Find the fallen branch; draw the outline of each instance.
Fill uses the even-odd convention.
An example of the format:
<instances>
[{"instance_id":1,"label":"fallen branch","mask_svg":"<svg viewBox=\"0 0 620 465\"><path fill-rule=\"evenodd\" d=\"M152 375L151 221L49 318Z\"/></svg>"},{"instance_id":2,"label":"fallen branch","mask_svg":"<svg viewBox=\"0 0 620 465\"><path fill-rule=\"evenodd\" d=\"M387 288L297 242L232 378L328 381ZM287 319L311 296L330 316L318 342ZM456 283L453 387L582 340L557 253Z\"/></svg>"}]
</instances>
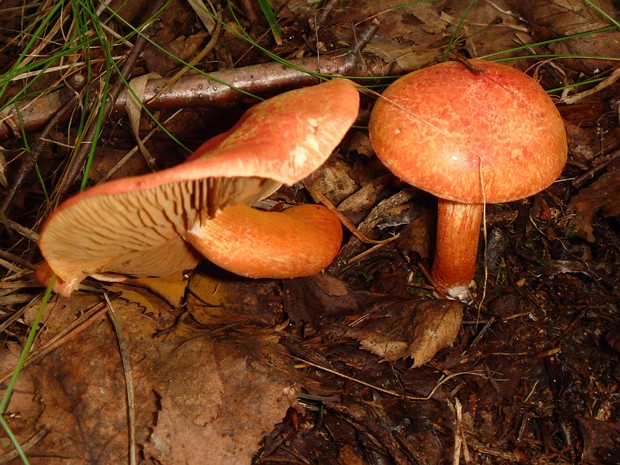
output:
<instances>
[{"instance_id":1,"label":"fallen branch","mask_svg":"<svg viewBox=\"0 0 620 465\"><path fill-rule=\"evenodd\" d=\"M169 82L165 79L153 79L147 84L143 98L146 108L153 110L172 109L207 106L212 107L223 107L232 105L246 93L259 95L267 93L277 93L308 85L317 84L320 80L315 74L351 76L364 76L383 75L384 68L373 59L360 60L361 52L378 29L378 22L372 22L359 34L357 43L346 53L335 56L313 57L291 60L286 63L274 62L215 72L208 75L197 75L184 77L168 87L166 91L158 95ZM19 137L22 130L28 132L34 131L42 127L57 113L64 102L62 90L37 99L36 108L31 108L33 103L28 101L17 104L12 108L5 110L0 126L0 140L14 134ZM128 92L123 88L112 107L113 112L124 112Z\"/></svg>"}]
</instances>

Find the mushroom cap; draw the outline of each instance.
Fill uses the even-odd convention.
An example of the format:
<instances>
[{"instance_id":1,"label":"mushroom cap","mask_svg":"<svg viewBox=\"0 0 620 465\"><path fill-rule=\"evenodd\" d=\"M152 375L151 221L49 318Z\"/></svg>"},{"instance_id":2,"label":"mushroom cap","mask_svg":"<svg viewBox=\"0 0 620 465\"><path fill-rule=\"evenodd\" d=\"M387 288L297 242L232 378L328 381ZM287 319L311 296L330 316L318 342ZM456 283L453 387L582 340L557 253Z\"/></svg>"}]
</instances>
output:
<instances>
[{"instance_id":1,"label":"mushroom cap","mask_svg":"<svg viewBox=\"0 0 620 465\"><path fill-rule=\"evenodd\" d=\"M440 198L463 203L494 203L511 201L526 197L545 189L560 175L567 159L567 141L562 119L552 100L535 80L514 68L491 62L471 60L471 65L481 70L479 74L458 62L446 62L416 71L398 79L385 90L373 109L369 125L371 143L379 159L399 178Z\"/></svg>"},{"instance_id":2,"label":"mushroom cap","mask_svg":"<svg viewBox=\"0 0 620 465\"><path fill-rule=\"evenodd\" d=\"M114 277L114 275L161 276L195 266L201 257L183 239L187 230L229 205L250 204L269 195L283 183L291 185L309 175L325 161L344 136L357 116L359 105L359 95L353 82L342 79L335 79L319 85L291 91L262 102L248 110L232 129L206 142L185 163L159 172L112 181L89 189L67 200L54 210L43 226L39 246L49 268L60 278L65 295L85 277L91 275Z\"/></svg>"},{"instance_id":3,"label":"mushroom cap","mask_svg":"<svg viewBox=\"0 0 620 465\"><path fill-rule=\"evenodd\" d=\"M281 212L265 212L242 205L229 206L218 212L214 218L199 225L188 232L187 238L209 261L231 272L250 278L284 278L308 276L320 272L330 264L338 253L342 239L342 227L338 218L323 206L310 204L294 206ZM208 247L201 246L208 243Z\"/></svg>"}]
</instances>

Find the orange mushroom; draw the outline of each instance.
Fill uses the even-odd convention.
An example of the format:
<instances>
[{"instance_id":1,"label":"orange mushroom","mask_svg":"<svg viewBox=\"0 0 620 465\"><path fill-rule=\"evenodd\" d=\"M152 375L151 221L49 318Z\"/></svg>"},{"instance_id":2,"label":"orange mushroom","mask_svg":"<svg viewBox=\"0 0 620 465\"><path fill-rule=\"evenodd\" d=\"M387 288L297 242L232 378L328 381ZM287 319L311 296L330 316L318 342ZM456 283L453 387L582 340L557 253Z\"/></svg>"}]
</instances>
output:
<instances>
[{"instance_id":1,"label":"orange mushroom","mask_svg":"<svg viewBox=\"0 0 620 465\"><path fill-rule=\"evenodd\" d=\"M501 64L472 60L470 69L458 62L446 62L411 73L397 80L387 88L373 109L369 125L371 143L379 159L402 180L438 197L438 213L436 247L431 277L435 285L443 292L453 297L465 297L474 275L481 220L485 203L509 202L532 195L548 187L561 173L567 159L567 141L562 119L552 100L537 82L522 72Z\"/></svg>"},{"instance_id":2,"label":"orange mushroom","mask_svg":"<svg viewBox=\"0 0 620 465\"><path fill-rule=\"evenodd\" d=\"M252 210L249 206L274 192L283 184L294 184L309 175L325 161L347 132L358 113L359 95L353 83L343 79L335 79L326 83L285 93L260 103L249 110L232 129L206 142L185 162L175 167L155 173L113 181L89 189L65 201L50 215L42 229L39 246L46 261L36 272L40 282L47 283L52 273L58 275L55 291L68 296L86 276L113 281L128 276L161 276L194 267L200 259L199 252L219 265L236 273L252 277L295 277L313 274L325 268L337 254L342 237L339 221L323 206L299 206L277 213Z\"/></svg>"}]
</instances>

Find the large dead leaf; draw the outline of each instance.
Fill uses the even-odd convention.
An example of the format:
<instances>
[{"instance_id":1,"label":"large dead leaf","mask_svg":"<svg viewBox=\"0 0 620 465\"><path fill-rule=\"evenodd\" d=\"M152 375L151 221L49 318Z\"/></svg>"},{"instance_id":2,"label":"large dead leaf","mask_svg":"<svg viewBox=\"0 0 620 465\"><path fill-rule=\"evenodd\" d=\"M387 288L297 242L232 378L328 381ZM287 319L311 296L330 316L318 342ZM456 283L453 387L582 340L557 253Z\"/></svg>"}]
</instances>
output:
<instances>
[{"instance_id":1,"label":"large dead leaf","mask_svg":"<svg viewBox=\"0 0 620 465\"><path fill-rule=\"evenodd\" d=\"M142 306L117 298L113 303L128 351L134 385L136 438L137 448L154 464L249 464L263 436L283 418L297 392L296 372L279 341L277 330L267 324L273 320L273 310L267 303L270 298L269 284L246 281L235 284L206 279L193 281L192 292L206 291L206 299L195 297L186 305L202 319L179 319L179 312L170 311L169 304L161 299L141 299ZM118 337L108 319L104 305L102 310L82 332L66 340L56 349L22 372L18 386L21 391L14 395L8 410L15 419L11 425L20 441L24 442L37 432L47 429L48 433L27 451L32 463L48 463L46 458L36 461L37 457L62 457L66 465L127 463L129 439L125 380L118 348ZM75 294L71 299L59 299L48 307L44 320L46 326L39 338L37 346L48 341L91 304L99 305L96 297ZM8 369L15 361L17 348L2 353L0 367ZM216 293L215 306L204 305ZM217 316L210 319L205 316L210 310ZM136 288L130 295L139 295L140 289ZM253 293L244 288L253 284ZM36 308L27 313L30 320ZM160 337L153 337L170 328ZM5 441L0 446L11 447Z\"/></svg>"},{"instance_id":2,"label":"large dead leaf","mask_svg":"<svg viewBox=\"0 0 620 465\"><path fill-rule=\"evenodd\" d=\"M296 391L290 383L272 375L265 369L254 363L236 347L234 343L215 342L197 338L185 343L176 351L159 373L165 380L166 387L162 393L161 411L157 415L156 425L145 447L146 456L162 465L191 464L218 465L250 463L253 454L258 450L259 442L282 418L294 399Z\"/></svg>"},{"instance_id":3,"label":"large dead leaf","mask_svg":"<svg viewBox=\"0 0 620 465\"><path fill-rule=\"evenodd\" d=\"M366 349L388 361L393 361L401 358L410 357L414 360L413 367L418 367L430 361L438 351L452 345L460 329L462 318L462 307L459 302L447 300L435 300L427 301L410 300L387 303L380 306L380 314L374 313L367 319L368 323L361 327L349 328L348 335L359 340L362 348Z\"/></svg>"}]
</instances>

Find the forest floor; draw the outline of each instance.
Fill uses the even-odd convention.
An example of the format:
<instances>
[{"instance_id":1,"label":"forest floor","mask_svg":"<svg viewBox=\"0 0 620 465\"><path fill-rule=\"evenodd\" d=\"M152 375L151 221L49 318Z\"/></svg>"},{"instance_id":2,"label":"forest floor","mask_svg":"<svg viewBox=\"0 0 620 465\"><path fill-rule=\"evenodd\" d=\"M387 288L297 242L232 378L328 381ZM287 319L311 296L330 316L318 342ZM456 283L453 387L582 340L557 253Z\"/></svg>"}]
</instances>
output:
<instances>
[{"instance_id":1,"label":"forest floor","mask_svg":"<svg viewBox=\"0 0 620 465\"><path fill-rule=\"evenodd\" d=\"M319 464L323 465L548 464L620 464L620 313L620 28L617 1L482 1L447 0L418 2L387 0L326 1L272 0L266 15L257 2L139 2L112 1L90 11L79 2L0 2L3 29L0 33L0 304L3 431L0 435L0 462L12 464ZM33 271L43 260L37 245L42 223L59 203L85 187L178 164L207 139L228 129L256 100L319 81L313 76L292 66L348 76L363 87L359 118L325 165L299 185L282 188L270 197L268 206L327 201L375 244L364 243L346 231L340 254L324 274L288 280L247 280L207 263L166 278L137 278L111 284L88 278L70 297L46 296ZM379 93L398 76L447 60L500 60L536 78L556 103L568 134L568 161L560 178L544 191L519 201L487 205L474 287L467 303L439 298L424 273L432 266L437 199L396 179L375 157L368 138L368 118ZM171 86L149 112L125 109L127 80L140 100L160 89L162 78ZM192 70L180 77L177 56L218 80L212 81ZM38 331L24 367L19 360L33 325ZM205 78L206 96L196 97L195 77ZM232 82L247 93L215 87ZM279 27L268 27L271 10ZM138 29L145 31L146 41L133 34ZM136 150L136 136L145 139Z\"/></svg>"}]
</instances>

